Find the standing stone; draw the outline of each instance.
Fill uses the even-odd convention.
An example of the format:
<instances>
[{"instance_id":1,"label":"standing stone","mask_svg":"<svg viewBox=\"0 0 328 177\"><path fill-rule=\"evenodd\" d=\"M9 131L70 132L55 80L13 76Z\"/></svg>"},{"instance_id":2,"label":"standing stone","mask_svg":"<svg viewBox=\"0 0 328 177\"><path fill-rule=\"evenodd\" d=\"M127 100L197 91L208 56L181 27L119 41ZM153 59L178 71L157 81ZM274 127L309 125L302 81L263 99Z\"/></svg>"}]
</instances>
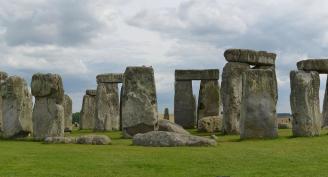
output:
<instances>
[{"instance_id":1,"label":"standing stone","mask_svg":"<svg viewBox=\"0 0 328 177\"><path fill-rule=\"evenodd\" d=\"M175 86L174 105L174 109L175 123L179 124L180 125L184 128L194 128L196 118L195 111L196 113L195 102L192 90L192 83L191 79L186 81L175 81Z\"/></svg>"},{"instance_id":2,"label":"standing stone","mask_svg":"<svg viewBox=\"0 0 328 177\"><path fill-rule=\"evenodd\" d=\"M83 100L81 112L80 123L80 129L94 129L95 120L96 112L96 90L87 90L85 96L84 94Z\"/></svg>"},{"instance_id":3,"label":"standing stone","mask_svg":"<svg viewBox=\"0 0 328 177\"><path fill-rule=\"evenodd\" d=\"M252 69L243 73L243 84L242 99L240 119L240 135L241 139L254 138L273 138L277 137L277 123L276 110L277 96L276 87L275 76L273 71L269 69Z\"/></svg>"},{"instance_id":4,"label":"standing stone","mask_svg":"<svg viewBox=\"0 0 328 177\"><path fill-rule=\"evenodd\" d=\"M2 104L1 89L0 91L0 133L2 130L2 119L3 121L2 116ZM2 83L4 83L8 76L7 73L3 72L0 71L0 87Z\"/></svg>"},{"instance_id":5,"label":"standing stone","mask_svg":"<svg viewBox=\"0 0 328 177\"><path fill-rule=\"evenodd\" d=\"M291 86L291 90L290 101L293 118L292 122L292 126L293 136L313 136L320 135L321 123L319 96L320 80L318 72L313 71L309 72L301 71L291 71L290 76Z\"/></svg>"},{"instance_id":6,"label":"standing stone","mask_svg":"<svg viewBox=\"0 0 328 177\"><path fill-rule=\"evenodd\" d=\"M240 109L241 105L242 89L242 74L250 68L248 64L244 63L232 62L228 62L224 67L222 75L221 90L221 94L223 110L223 130L222 130L224 134L239 134Z\"/></svg>"},{"instance_id":7,"label":"standing stone","mask_svg":"<svg viewBox=\"0 0 328 177\"><path fill-rule=\"evenodd\" d=\"M322 127L327 127L328 125L328 75L326 81L326 86L324 98L323 104L322 115Z\"/></svg>"},{"instance_id":8,"label":"standing stone","mask_svg":"<svg viewBox=\"0 0 328 177\"><path fill-rule=\"evenodd\" d=\"M17 76L11 76L1 85L1 89L3 118L3 136L6 138L19 137L26 136L32 132L32 96L29 90L26 82L24 79Z\"/></svg>"},{"instance_id":9,"label":"standing stone","mask_svg":"<svg viewBox=\"0 0 328 177\"><path fill-rule=\"evenodd\" d=\"M165 108L164 113L164 119L166 120L170 120L169 111L169 109L167 108Z\"/></svg>"},{"instance_id":10,"label":"standing stone","mask_svg":"<svg viewBox=\"0 0 328 177\"><path fill-rule=\"evenodd\" d=\"M127 138L131 137L138 133L143 133L155 130L158 118L157 105L156 89L155 85L154 72L152 67L127 67L127 68L124 74L124 80L123 84L124 88L122 99L122 120L123 136Z\"/></svg>"},{"instance_id":11,"label":"standing stone","mask_svg":"<svg viewBox=\"0 0 328 177\"><path fill-rule=\"evenodd\" d=\"M118 84L116 83L98 83L96 99L96 113L95 130L98 131L106 131L119 130L119 103Z\"/></svg>"},{"instance_id":12,"label":"standing stone","mask_svg":"<svg viewBox=\"0 0 328 177\"><path fill-rule=\"evenodd\" d=\"M120 94L120 115L119 119L120 123L119 122L120 128L119 130L122 131L122 104L123 96L124 88L122 83Z\"/></svg>"},{"instance_id":13,"label":"standing stone","mask_svg":"<svg viewBox=\"0 0 328 177\"><path fill-rule=\"evenodd\" d=\"M219 116L220 106L220 89L219 87L218 80L202 80L200 83L199 97L198 102L198 109L197 113L198 113L197 117L198 121L202 118L204 117L213 116Z\"/></svg>"},{"instance_id":14,"label":"standing stone","mask_svg":"<svg viewBox=\"0 0 328 177\"><path fill-rule=\"evenodd\" d=\"M64 95L64 111L65 127L64 131L67 132L71 132L72 130L72 102L71 98L67 95Z\"/></svg>"},{"instance_id":15,"label":"standing stone","mask_svg":"<svg viewBox=\"0 0 328 177\"><path fill-rule=\"evenodd\" d=\"M33 111L33 134L36 140L40 140L50 136L64 136L64 107L63 109L64 91L62 81L60 75L54 74L42 74L38 73L33 75L32 80L31 87L33 96L35 96L35 103Z\"/></svg>"}]
</instances>

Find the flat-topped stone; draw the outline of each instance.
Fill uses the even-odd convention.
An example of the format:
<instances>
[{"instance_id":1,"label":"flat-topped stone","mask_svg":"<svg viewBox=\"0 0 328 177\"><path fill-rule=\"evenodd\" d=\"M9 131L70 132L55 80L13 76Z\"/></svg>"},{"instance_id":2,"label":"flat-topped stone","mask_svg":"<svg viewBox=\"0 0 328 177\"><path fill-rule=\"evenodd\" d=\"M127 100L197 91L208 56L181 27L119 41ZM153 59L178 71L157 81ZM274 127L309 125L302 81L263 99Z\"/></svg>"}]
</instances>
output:
<instances>
[{"instance_id":1,"label":"flat-topped stone","mask_svg":"<svg viewBox=\"0 0 328 177\"><path fill-rule=\"evenodd\" d=\"M95 96L96 96L97 90L86 90L86 95Z\"/></svg>"},{"instance_id":2,"label":"flat-topped stone","mask_svg":"<svg viewBox=\"0 0 328 177\"><path fill-rule=\"evenodd\" d=\"M123 73L105 73L107 74L103 74L97 75L96 80L97 78L97 83L122 83L123 81Z\"/></svg>"},{"instance_id":3,"label":"flat-topped stone","mask_svg":"<svg viewBox=\"0 0 328 177\"><path fill-rule=\"evenodd\" d=\"M229 49L225 51L224 54L225 59L229 62L236 62L247 63L253 65L275 65L276 54L275 53L271 53L264 51L258 51L246 49Z\"/></svg>"},{"instance_id":4,"label":"flat-topped stone","mask_svg":"<svg viewBox=\"0 0 328 177\"><path fill-rule=\"evenodd\" d=\"M211 69L201 70L197 70L191 69L193 70L175 70L175 79L176 81L191 80L218 80L219 78L219 69Z\"/></svg>"},{"instance_id":5,"label":"flat-topped stone","mask_svg":"<svg viewBox=\"0 0 328 177\"><path fill-rule=\"evenodd\" d=\"M308 60L304 60L297 62L297 67L299 70L310 71L317 71L319 73L328 73L328 59L306 59Z\"/></svg>"}]
</instances>

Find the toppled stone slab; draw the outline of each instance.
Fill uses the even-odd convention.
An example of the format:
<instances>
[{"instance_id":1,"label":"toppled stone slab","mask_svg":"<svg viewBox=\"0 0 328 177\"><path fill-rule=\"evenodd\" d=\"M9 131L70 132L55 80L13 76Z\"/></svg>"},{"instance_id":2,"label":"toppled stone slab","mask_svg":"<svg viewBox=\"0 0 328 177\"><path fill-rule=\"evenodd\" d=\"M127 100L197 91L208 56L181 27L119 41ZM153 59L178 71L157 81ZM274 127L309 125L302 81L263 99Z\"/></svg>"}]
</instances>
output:
<instances>
[{"instance_id":1,"label":"toppled stone slab","mask_svg":"<svg viewBox=\"0 0 328 177\"><path fill-rule=\"evenodd\" d=\"M131 137L138 133L143 133L155 130L158 117L157 106L156 86L155 85L154 71L152 67L146 67L127 67L124 75L122 103L122 122L123 136L127 138Z\"/></svg>"},{"instance_id":2,"label":"toppled stone slab","mask_svg":"<svg viewBox=\"0 0 328 177\"><path fill-rule=\"evenodd\" d=\"M211 133L221 131L222 129L222 117L216 116L211 116L207 117L204 117L199 120L198 121L198 131L203 132L207 132Z\"/></svg>"},{"instance_id":3,"label":"toppled stone slab","mask_svg":"<svg viewBox=\"0 0 328 177\"><path fill-rule=\"evenodd\" d=\"M98 85L100 83L122 83L123 81L123 73L108 73L106 74L101 74L96 76L97 81Z\"/></svg>"},{"instance_id":4,"label":"toppled stone slab","mask_svg":"<svg viewBox=\"0 0 328 177\"><path fill-rule=\"evenodd\" d=\"M107 145L111 144L111 140L108 136L104 135L83 135L85 136L81 136L76 139L76 143L79 144L84 144L101 145Z\"/></svg>"},{"instance_id":5,"label":"toppled stone slab","mask_svg":"<svg viewBox=\"0 0 328 177\"><path fill-rule=\"evenodd\" d=\"M46 137L44 141L45 144L75 144L76 142L76 138L74 137Z\"/></svg>"},{"instance_id":6,"label":"toppled stone slab","mask_svg":"<svg viewBox=\"0 0 328 177\"><path fill-rule=\"evenodd\" d=\"M292 124L292 128L293 136L316 136L320 135L321 125L321 118L320 111L319 96L320 80L318 72L312 71L308 72L304 71L291 71L290 74L291 93L290 98L291 109L293 117Z\"/></svg>"},{"instance_id":7,"label":"toppled stone slab","mask_svg":"<svg viewBox=\"0 0 328 177\"><path fill-rule=\"evenodd\" d=\"M133 145L145 146L160 147L167 147L186 146L216 146L217 142L215 140L197 136L182 134L172 132L158 131L152 131L147 133L141 134L136 134L133 138Z\"/></svg>"},{"instance_id":8,"label":"toppled stone slab","mask_svg":"<svg viewBox=\"0 0 328 177\"><path fill-rule=\"evenodd\" d=\"M71 132L72 130L72 100L68 95L64 95L64 103L63 101L64 111L65 127L64 131L67 132Z\"/></svg>"},{"instance_id":9,"label":"toppled stone slab","mask_svg":"<svg viewBox=\"0 0 328 177\"><path fill-rule=\"evenodd\" d=\"M0 133L2 130L2 119L3 121L2 116L2 101L1 92L1 88L0 91ZM3 72L0 71L0 87L2 83L4 83L8 76L7 73Z\"/></svg>"},{"instance_id":10,"label":"toppled stone slab","mask_svg":"<svg viewBox=\"0 0 328 177\"><path fill-rule=\"evenodd\" d=\"M264 51L258 51L246 49L229 49L225 51L224 54L225 59L229 62L236 62L247 63L251 65L275 65L276 54L275 53L271 53Z\"/></svg>"},{"instance_id":11,"label":"toppled stone slab","mask_svg":"<svg viewBox=\"0 0 328 177\"><path fill-rule=\"evenodd\" d=\"M24 137L25 136L32 132L32 96L29 90L26 82L23 78L16 76L12 76L7 78L5 82L1 84L2 109L3 121L3 136L6 138Z\"/></svg>"},{"instance_id":12,"label":"toppled stone slab","mask_svg":"<svg viewBox=\"0 0 328 177\"><path fill-rule=\"evenodd\" d=\"M297 67L299 70L310 71L315 71L319 73L328 73L328 59L306 59L308 60L304 60L297 62Z\"/></svg>"},{"instance_id":13,"label":"toppled stone slab","mask_svg":"<svg viewBox=\"0 0 328 177\"><path fill-rule=\"evenodd\" d=\"M239 134L240 130L239 124L240 122L240 112L242 93L242 74L246 71L250 69L249 64L244 63L232 62L228 62L224 67L222 76L221 89L221 95L223 110L223 130L222 130L224 134Z\"/></svg>"},{"instance_id":14,"label":"toppled stone slab","mask_svg":"<svg viewBox=\"0 0 328 177\"><path fill-rule=\"evenodd\" d=\"M242 99L240 119L240 139L257 138L273 138L277 137L277 126L276 107L277 97L275 75L273 71L268 69L252 69L243 73L243 86Z\"/></svg>"},{"instance_id":15,"label":"toppled stone slab","mask_svg":"<svg viewBox=\"0 0 328 177\"><path fill-rule=\"evenodd\" d=\"M83 100L81 112L80 119L80 129L94 129L95 125L94 127L96 116L96 95L97 94L93 95L86 94L85 96L84 94Z\"/></svg>"},{"instance_id":16,"label":"toppled stone slab","mask_svg":"<svg viewBox=\"0 0 328 177\"><path fill-rule=\"evenodd\" d=\"M217 69L208 69L206 70L175 70L175 79L176 81L191 80L218 80L219 78L219 70Z\"/></svg>"},{"instance_id":17,"label":"toppled stone slab","mask_svg":"<svg viewBox=\"0 0 328 177\"><path fill-rule=\"evenodd\" d=\"M200 83L199 97L198 101L197 120L199 120L203 118L203 117L214 116L218 116L220 113L220 89L219 85L218 80L202 80Z\"/></svg>"},{"instance_id":18,"label":"toppled stone slab","mask_svg":"<svg viewBox=\"0 0 328 177\"><path fill-rule=\"evenodd\" d=\"M183 134L190 134L189 132L184 129L179 125L164 119L158 121L158 130L161 131L165 131L178 133Z\"/></svg>"},{"instance_id":19,"label":"toppled stone slab","mask_svg":"<svg viewBox=\"0 0 328 177\"><path fill-rule=\"evenodd\" d=\"M194 128L195 124L196 116L196 103L192 90L192 81L188 80L190 81L175 81L175 85L174 106L174 112L175 122L185 128Z\"/></svg>"},{"instance_id":20,"label":"toppled stone slab","mask_svg":"<svg viewBox=\"0 0 328 177\"><path fill-rule=\"evenodd\" d=\"M95 96L96 96L97 92L97 90L86 90L86 95Z\"/></svg>"}]
</instances>

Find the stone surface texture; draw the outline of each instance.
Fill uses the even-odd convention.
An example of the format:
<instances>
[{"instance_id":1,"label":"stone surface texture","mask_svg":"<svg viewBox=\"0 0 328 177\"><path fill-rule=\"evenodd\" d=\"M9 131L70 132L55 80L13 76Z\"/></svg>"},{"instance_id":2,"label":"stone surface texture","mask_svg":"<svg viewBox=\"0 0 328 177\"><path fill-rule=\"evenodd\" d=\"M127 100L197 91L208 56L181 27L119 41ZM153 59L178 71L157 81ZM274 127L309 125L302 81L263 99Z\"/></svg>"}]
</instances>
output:
<instances>
[{"instance_id":1,"label":"stone surface texture","mask_svg":"<svg viewBox=\"0 0 328 177\"><path fill-rule=\"evenodd\" d=\"M313 136L320 135L321 125L320 105L319 100L320 79L318 73L314 71L309 72L301 71L291 71L290 74L291 93L290 98L291 109L293 117L292 124L292 128L293 136Z\"/></svg>"},{"instance_id":2,"label":"stone surface texture","mask_svg":"<svg viewBox=\"0 0 328 177\"><path fill-rule=\"evenodd\" d=\"M209 117L204 117L198 121L198 131L203 132L207 132L211 133L218 132L222 130L222 117L216 116L207 116Z\"/></svg>"},{"instance_id":3,"label":"stone surface texture","mask_svg":"<svg viewBox=\"0 0 328 177\"><path fill-rule=\"evenodd\" d=\"M328 77L326 81L326 86L325 91L323 103L322 116L322 127L327 127L328 125Z\"/></svg>"},{"instance_id":4,"label":"stone surface texture","mask_svg":"<svg viewBox=\"0 0 328 177\"><path fill-rule=\"evenodd\" d=\"M2 101L1 92L1 88L0 90L0 133L2 130ZM7 73L0 71L0 87L2 83L4 83L8 76Z\"/></svg>"},{"instance_id":5,"label":"stone surface texture","mask_svg":"<svg viewBox=\"0 0 328 177\"><path fill-rule=\"evenodd\" d=\"M81 112L80 117L80 129L94 129L95 125L96 113L96 96L94 95L90 95L86 94L85 96L84 94L83 100Z\"/></svg>"},{"instance_id":6,"label":"stone surface texture","mask_svg":"<svg viewBox=\"0 0 328 177\"><path fill-rule=\"evenodd\" d=\"M1 84L2 109L3 121L3 136L6 138L24 137L25 136L32 132L32 96L29 90L26 82L23 78L16 76L9 76L5 82Z\"/></svg>"},{"instance_id":7,"label":"stone surface texture","mask_svg":"<svg viewBox=\"0 0 328 177\"><path fill-rule=\"evenodd\" d=\"M158 130L161 131L165 131L178 133L183 134L190 134L189 132L184 129L179 125L164 119L158 121Z\"/></svg>"},{"instance_id":8,"label":"stone surface texture","mask_svg":"<svg viewBox=\"0 0 328 177\"><path fill-rule=\"evenodd\" d=\"M75 144L76 142L76 138L74 137L46 137L44 141L45 144Z\"/></svg>"},{"instance_id":9,"label":"stone surface texture","mask_svg":"<svg viewBox=\"0 0 328 177\"><path fill-rule=\"evenodd\" d=\"M304 60L297 62L297 67L299 70L310 71L317 71L319 73L323 73L327 74L328 72L328 59L306 59L308 60Z\"/></svg>"},{"instance_id":10,"label":"stone surface texture","mask_svg":"<svg viewBox=\"0 0 328 177\"><path fill-rule=\"evenodd\" d=\"M191 80L218 80L219 78L219 70L217 69L208 69L206 70L175 70L175 79L176 81Z\"/></svg>"},{"instance_id":11,"label":"stone surface texture","mask_svg":"<svg viewBox=\"0 0 328 177\"><path fill-rule=\"evenodd\" d=\"M77 144L84 144L101 145L107 145L111 144L111 140L108 136L104 135L83 135L85 136L81 136L76 139Z\"/></svg>"},{"instance_id":12,"label":"stone surface texture","mask_svg":"<svg viewBox=\"0 0 328 177\"><path fill-rule=\"evenodd\" d=\"M218 116L220 113L220 89L219 85L218 80L202 80L200 83L199 97L198 100L197 119L198 120L202 119L203 117L214 116Z\"/></svg>"},{"instance_id":13,"label":"stone surface texture","mask_svg":"<svg viewBox=\"0 0 328 177\"><path fill-rule=\"evenodd\" d=\"M123 85L124 89L122 99L122 121L123 137L129 138L133 136L138 133L145 133L156 129L156 124L158 120L157 102L156 89L155 84L154 71L152 67L147 67L143 66L141 67L127 67L127 68L124 74L124 80Z\"/></svg>"},{"instance_id":14,"label":"stone surface texture","mask_svg":"<svg viewBox=\"0 0 328 177\"><path fill-rule=\"evenodd\" d=\"M64 95L64 100L63 104L64 108L64 112L65 126L64 131L67 132L71 132L72 130L72 107L73 105L72 100L68 95Z\"/></svg>"},{"instance_id":15,"label":"stone surface texture","mask_svg":"<svg viewBox=\"0 0 328 177\"><path fill-rule=\"evenodd\" d=\"M243 84L242 99L240 119L240 135L241 139L256 138L273 138L277 137L277 125L276 108L277 98L276 81L275 75L273 71L269 69L252 69L243 73Z\"/></svg>"},{"instance_id":16,"label":"stone surface texture","mask_svg":"<svg viewBox=\"0 0 328 177\"><path fill-rule=\"evenodd\" d=\"M275 65L276 54L267 52L265 51L257 51L245 49L229 49L225 51L224 54L225 59L229 62L236 62L247 63L251 65Z\"/></svg>"},{"instance_id":17,"label":"stone surface texture","mask_svg":"<svg viewBox=\"0 0 328 177\"><path fill-rule=\"evenodd\" d=\"M121 73L109 73L105 74L101 74L96 76L97 81L98 85L100 83L122 83L123 81L123 74Z\"/></svg>"}]
</instances>

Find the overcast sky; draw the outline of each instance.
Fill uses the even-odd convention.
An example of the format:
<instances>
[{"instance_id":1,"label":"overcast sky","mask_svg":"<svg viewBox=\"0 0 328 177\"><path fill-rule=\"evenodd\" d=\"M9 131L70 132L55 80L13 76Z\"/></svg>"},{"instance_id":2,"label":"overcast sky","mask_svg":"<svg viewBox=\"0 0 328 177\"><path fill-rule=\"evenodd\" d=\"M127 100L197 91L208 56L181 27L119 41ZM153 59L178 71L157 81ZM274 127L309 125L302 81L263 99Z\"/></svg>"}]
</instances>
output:
<instances>
[{"instance_id":1,"label":"overcast sky","mask_svg":"<svg viewBox=\"0 0 328 177\"><path fill-rule=\"evenodd\" d=\"M247 48L257 50L265 50L277 53L277 73L279 88L278 112L290 112L289 97L290 91L289 74L290 70L296 69L296 62L302 59L323 57L328 56L328 1L322 0L215 0L85 0L0 0L0 70L6 71L11 75L18 75L24 77L29 83L34 72L48 72L61 74L64 82L65 92L73 98L74 106L74 111L79 111L85 90L96 88L96 75L100 73L124 72L126 66L133 66L150 65L154 67L159 107L159 111L163 111L163 107L169 107L173 112L174 78L174 69L198 69L217 68L221 71L226 62L223 56L224 49L233 48ZM321 80L321 101L324 90L326 76L322 75ZM196 94L200 82L194 82L194 89Z\"/></svg>"}]
</instances>

